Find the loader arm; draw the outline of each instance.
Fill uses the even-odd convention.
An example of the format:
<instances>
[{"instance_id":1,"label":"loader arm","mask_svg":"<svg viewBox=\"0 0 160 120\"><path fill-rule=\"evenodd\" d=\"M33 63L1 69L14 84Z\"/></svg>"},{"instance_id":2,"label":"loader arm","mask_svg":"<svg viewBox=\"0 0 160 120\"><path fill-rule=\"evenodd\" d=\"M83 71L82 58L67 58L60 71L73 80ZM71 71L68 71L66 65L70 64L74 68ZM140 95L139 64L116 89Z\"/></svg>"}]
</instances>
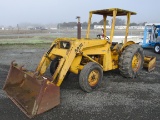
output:
<instances>
[{"instance_id":1,"label":"loader arm","mask_svg":"<svg viewBox=\"0 0 160 120\"><path fill-rule=\"evenodd\" d=\"M51 52L55 46L57 44L53 43L52 44L49 50L47 50L49 51L45 53L41 59L38 66L37 67L35 71L36 72L40 75L43 75L46 71L46 70L50 64L50 62L56 57L52 55Z\"/></svg>"},{"instance_id":2,"label":"loader arm","mask_svg":"<svg viewBox=\"0 0 160 120\"><path fill-rule=\"evenodd\" d=\"M76 56L76 51L75 51L77 47L78 46L72 45L71 45L70 49L61 49L54 47L51 46L51 48L48 52L44 54L36 70L37 73L38 71L38 74L42 76L46 71L51 62L56 56L60 56L60 61L57 68L52 77L52 81L55 85L60 86L67 72L68 72L71 65Z\"/></svg>"},{"instance_id":3,"label":"loader arm","mask_svg":"<svg viewBox=\"0 0 160 120\"><path fill-rule=\"evenodd\" d=\"M77 48L75 46L71 46L71 48L68 53L69 54L67 54L61 58L60 62L54 74L53 73L52 82L53 82L58 86L60 86L63 81L63 80L71 65L76 55L75 49Z\"/></svg>"}]
</instances>

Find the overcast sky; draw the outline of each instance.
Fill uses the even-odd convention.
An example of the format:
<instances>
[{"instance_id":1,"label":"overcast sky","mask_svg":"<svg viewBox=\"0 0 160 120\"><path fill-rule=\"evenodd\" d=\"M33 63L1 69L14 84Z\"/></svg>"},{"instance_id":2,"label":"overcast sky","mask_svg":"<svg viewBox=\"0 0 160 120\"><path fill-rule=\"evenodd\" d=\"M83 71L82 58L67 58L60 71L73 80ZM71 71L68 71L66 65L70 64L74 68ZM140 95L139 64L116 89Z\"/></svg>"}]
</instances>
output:
<instances>
[{"instance_id":1,"label":"overcast sky","mask_svg":"<svg viewBox=\"0 0 160 120\"><path fill-rule=\"evenodd\" d=\"M55 23L65 22L78 21L75 19L77 15L82 17L81 18L81 22L88 21L88 12L91 10L97 10L102 9L113 8L115 7L137 12L137 15L131 17L131 22L160 22L160 0L0 0L0 12L1 10L0 19L0 25L4 25L6 26L10 25L15 26L20 23L38 23L42 24ZM101 20L101 18L95 17L96 18L92 20L97 22Z\"/></svg>"}]
</instances>

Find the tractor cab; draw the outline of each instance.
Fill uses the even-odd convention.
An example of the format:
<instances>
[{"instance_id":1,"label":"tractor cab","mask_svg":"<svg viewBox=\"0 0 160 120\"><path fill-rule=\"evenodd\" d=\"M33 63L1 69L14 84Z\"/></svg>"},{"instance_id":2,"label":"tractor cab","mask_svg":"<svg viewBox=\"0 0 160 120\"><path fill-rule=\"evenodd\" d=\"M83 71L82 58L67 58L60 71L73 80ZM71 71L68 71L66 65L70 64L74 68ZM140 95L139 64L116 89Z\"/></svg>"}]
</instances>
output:
<instances>
[{"instance_id":1,"label":"tractor cab","mask_svg":"<svg viewBox=\"0 0 160 120\"><path fill-rule=\"evenodd\" d=\"M86 38L89 38L90 29L91 19L93 14L100 15L104 16L103 17L103 23L104 33L104 37L102 38L107 39L108 39L109 43L112 43L113 38L114 34L116 20L116 16L126 16L127 18L126 30L125 34L125 38L124 43L128 42L127 41L128 31L129 31L130 17L132 15L137 15L135 14L137 13L133 12L130 11L117 8L112 8L110 9L106 9L100 10L90 11L89 14L88 26L87 31ZM106 31L106 23L108 15L110 17L112 17L112 22L110 34L108 34L106 33L110 33Z\"/></svg>"}]
</instances>

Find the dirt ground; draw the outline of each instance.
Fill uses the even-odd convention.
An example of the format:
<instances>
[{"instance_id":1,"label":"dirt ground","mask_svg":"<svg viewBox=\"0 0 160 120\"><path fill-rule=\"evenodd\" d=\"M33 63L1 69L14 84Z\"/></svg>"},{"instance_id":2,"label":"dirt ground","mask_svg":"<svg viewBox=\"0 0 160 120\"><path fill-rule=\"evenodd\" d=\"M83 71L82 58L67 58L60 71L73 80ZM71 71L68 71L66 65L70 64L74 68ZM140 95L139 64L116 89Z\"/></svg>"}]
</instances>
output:
<instances>
[{"instance_id":1,"label":"dirt ground","mask_svg":"<svg viewBox=\"0 0 160 120\"><path fill-rule=\"evenodd\" d=\"M160 120L160 54L155 54L152 49L145 49L145 54L155 56L157 57L157 62L156 69L150 73L143 69L139 76L135 79L128 79L121 76L118 70L110 71L104 73L103 81L101 87L97 90L90 93L83 92L79 86L78 81L78 75L70 74L68 78L63 81L61 88L61 104L54 108L32 119L37 120L47 120L51 119L66 120L99 120L132 120L130 119L137 120ZM46 52L50 45L49 43L44 45L6 45L0 46L0 120L26 120L28 119L10 99L6 95L2 90L9 68L11 60L14 60L21 65L24 64L26 69L34 71L36 67L40 60L44 52ZM49 72L46 73L49 75Z\"/></svg>"}]
</instances>

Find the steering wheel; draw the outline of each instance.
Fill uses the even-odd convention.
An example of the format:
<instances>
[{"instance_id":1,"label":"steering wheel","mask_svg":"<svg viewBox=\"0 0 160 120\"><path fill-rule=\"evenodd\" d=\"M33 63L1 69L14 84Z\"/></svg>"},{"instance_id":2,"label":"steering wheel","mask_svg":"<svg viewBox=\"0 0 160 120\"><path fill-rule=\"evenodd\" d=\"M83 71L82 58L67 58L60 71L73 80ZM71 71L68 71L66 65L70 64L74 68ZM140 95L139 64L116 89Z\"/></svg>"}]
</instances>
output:
<instances>
[{"instance_id":1,"label":"steering wheel","mask_svg":"<svg viewBox=\"0 0 160 120\"><path fill-rule=\"evenodd\" d=\"M110 39L107 35L106 37L108 41Z\"/></svg>"}]
</instances>

